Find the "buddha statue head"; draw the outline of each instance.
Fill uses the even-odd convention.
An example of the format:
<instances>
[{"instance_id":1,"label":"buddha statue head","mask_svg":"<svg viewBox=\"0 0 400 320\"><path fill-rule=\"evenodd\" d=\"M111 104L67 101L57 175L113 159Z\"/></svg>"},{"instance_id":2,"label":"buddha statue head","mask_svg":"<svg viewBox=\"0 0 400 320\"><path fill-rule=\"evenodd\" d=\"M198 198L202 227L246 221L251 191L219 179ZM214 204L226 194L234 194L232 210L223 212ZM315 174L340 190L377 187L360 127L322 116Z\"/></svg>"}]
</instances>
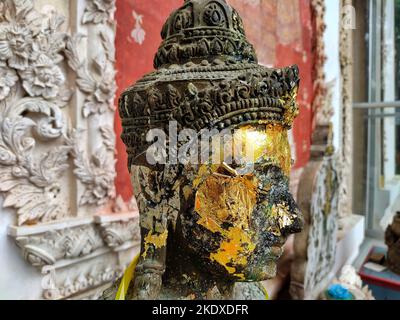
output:
<instances>
[{"instance_id":1,"label":"buddha statue head","mask_svg":"<svg viewBox=\"0 0 400 320\"><path fill-rule=\"evenodd\" d=\"M298 112L296 98L299 82L299 72L296 66L279 69L267 68L258 64L253 47L246 39L242 21L237 12L224 0L186 0L182 7L171 14L161 31L162 41L154 60L155 70L124 91L120 97L119 108L123 129L122 138L127 148L129 170L140 213L141 241L140 259L136 267L131 293L133 298L142 299L169 298L232 298L236 283L250 283L248 288L253 298L257 296L257 282L274 277L276 273L276 262L282 254L282 248L288 235L302 230L302 216L289 190L289 179L291 160L288 132Z\"/></svg>"}]
</instances>

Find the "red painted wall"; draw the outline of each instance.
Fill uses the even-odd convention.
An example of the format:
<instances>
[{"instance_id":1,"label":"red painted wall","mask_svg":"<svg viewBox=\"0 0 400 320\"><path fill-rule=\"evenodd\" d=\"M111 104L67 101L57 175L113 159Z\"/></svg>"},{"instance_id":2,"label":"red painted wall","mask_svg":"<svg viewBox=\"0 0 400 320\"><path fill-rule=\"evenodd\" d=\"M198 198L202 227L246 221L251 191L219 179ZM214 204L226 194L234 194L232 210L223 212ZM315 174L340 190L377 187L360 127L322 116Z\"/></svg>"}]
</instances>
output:
<instances>
[{"instance_id":1,"label":"red painted wall","mask_svg":"<svg viewBox=\"0 0 400 320\"><path fill-rule=\"evenodd\" d=\"M118 88L116 98L116 105L119 96L124 89L135 82L147 73L153 70L153 58L158 48L161 41L160 31L166 19L173 10L181 6L184 0L124 0L122 1L117 1L116 19L117 23L116 46L116 64L117 74L116 79ZM118 160L116 164L117 176L115 181L117 194L120 194L125 200L129 200L133 192L130 181L127 166L127 158L125 146L120 138L122 130L121 124L118 112L116 112L115 125L115 129L117 137L116 145L118 156ZM133 11L139 15L142 15L142 23L138 25L145 31L144 40L141 44L137 43L132 36L132 32L137 24L137 19L134 18Z\"/></svg>"},{"instance_id":2,"label":"red painted wall","mask_svg":"<svg viewBox=\"0 0 400 320\"><path fill-rule=\"evenodd\" d=\"M255 47L260 63L278 67L295 64L300 68L301 83L298 100L300 105L300 114L295 122L293 130L296 152L296 159L295 168L303 167L307 163L309 156L311 136L311 105L313 97L312 68L313 63L312 44L313 40L310 4L310 0L228 0L230 4L237 9L243 19L247 35L250 41ZM124 0L117 3L116 19L117 23L116 52L117 84L118 88L116 102L122 90L132 84L145 74L153 70L153 57L156 52L161 41L160 32L163 24L170 13L183 4L183 0ZM117 192L127 201L131 196L133 191L128 178L126 149L119 137L121 133L121 126L118 113L116 113L115 124L115 129L117 136L117 144L118 160L116 166L117 172L116 183Z\"/></svg>"}]
</instances>

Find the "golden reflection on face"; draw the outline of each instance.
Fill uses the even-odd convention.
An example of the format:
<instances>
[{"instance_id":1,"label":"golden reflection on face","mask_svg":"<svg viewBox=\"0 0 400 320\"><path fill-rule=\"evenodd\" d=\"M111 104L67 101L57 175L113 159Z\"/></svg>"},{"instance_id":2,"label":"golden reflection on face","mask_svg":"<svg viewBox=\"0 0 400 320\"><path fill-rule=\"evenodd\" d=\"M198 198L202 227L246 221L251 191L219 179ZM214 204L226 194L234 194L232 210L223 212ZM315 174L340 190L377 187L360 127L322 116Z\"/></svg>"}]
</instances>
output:
<instances>
[{"instance_id":1,"label":"golden reflection on face","mask_svg":"<svg viewBox=\"0 0 400 320\"><path fill-rule=\"evenodd\" d=\"M212 152L211 161L214 165L214 171L223 162L230 164L235 161L237 166L244 165L254 164L261 161L265 164L274 165L282 169L286 176L290 176L291 160L291 151L288 138L287 129L280 125L263 124L251 125L243 126L235 130L232 135L212 140Z\"/></svg>"}]
</instances>

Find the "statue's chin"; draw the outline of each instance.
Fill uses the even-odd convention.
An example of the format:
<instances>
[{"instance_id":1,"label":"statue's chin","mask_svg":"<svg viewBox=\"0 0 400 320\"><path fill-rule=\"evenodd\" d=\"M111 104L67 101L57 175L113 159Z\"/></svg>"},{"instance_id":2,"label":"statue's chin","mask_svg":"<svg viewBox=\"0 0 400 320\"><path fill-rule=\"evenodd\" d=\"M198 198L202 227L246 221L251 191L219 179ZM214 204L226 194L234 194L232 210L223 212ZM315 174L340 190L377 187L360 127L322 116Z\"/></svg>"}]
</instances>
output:
<instances>
[{"instance_id":1,"label":"statue's chin","mask_svg":"<svg viewBox=\"0 0 400 320\"><path fill-rule=\"evenodd\" d=\"M277 273L277 265L276 260L271 260L267 262L263 269L263 275L259 281L266 280L270 279L275 277Z\"/></svg>"}]
</instances>

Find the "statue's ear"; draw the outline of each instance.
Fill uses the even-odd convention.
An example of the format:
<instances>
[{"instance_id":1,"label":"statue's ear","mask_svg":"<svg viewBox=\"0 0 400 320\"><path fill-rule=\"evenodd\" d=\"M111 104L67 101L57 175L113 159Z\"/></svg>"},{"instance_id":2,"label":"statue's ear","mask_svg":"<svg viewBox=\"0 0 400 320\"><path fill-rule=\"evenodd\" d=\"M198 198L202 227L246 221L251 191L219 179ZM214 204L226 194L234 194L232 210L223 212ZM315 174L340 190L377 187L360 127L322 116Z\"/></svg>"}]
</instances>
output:
<instances>
[{"instance_id":1,"label":"statue's ear","mask_svg":"<svg viewBox=\"0 0 400 320\"><path fill-rule=\"evenodd\" d=\"M140 215L141 237L141 247L140 258L135 270L134 295L137 299L156 299L160 292L162 285L162 277L165 271L168 235L169 227L176 224L177 219L180 208L180 199L179 195L180 185L179 178L181 175L180 169L175 166L169 167L165 166L160 170L143 166L132 166L132 182L138 203Z\"/></svg>"},{"instance_id":2,"label":"statue's ear","mask_svg":"<svg viewBox=\"0 0 400 320\"><path fill-rule=\"evenodd\" d=\"M158 233L154 228L150 230L142 227L141 230L141 249L139 261L135 269L135 274L133 282L133 298L140 300L150 300L157 299L160 293L162 286L162 277L165 271L166 261L167 240L168 232L167 228L163 233Z\"/></svg>"}]
</instances>

